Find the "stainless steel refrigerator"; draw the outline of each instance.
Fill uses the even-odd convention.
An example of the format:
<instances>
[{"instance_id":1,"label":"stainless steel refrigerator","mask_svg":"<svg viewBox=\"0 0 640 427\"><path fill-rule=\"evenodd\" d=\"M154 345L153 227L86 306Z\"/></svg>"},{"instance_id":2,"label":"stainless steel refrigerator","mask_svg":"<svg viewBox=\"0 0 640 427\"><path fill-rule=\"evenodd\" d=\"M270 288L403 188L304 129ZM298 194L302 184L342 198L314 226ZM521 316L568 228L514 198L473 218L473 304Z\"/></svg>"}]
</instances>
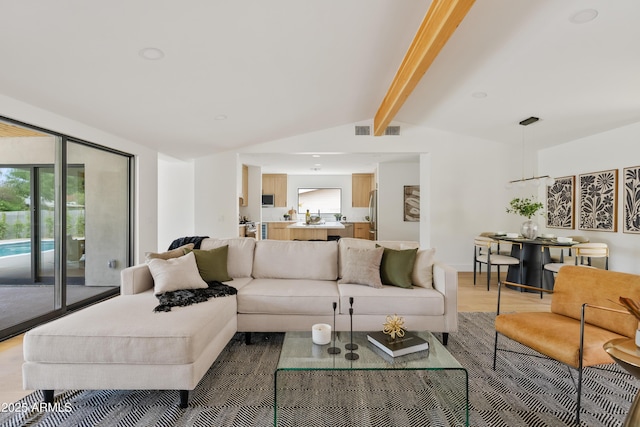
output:
<instances>
[{"instance_id":1,"label":"stainless steel refrigerator","mask_svg":"<svg viewBox=\"0 0 640 427\"><path fill-rule=\"evenodd\" d=\"M370 236L370 240L377 240L378 224L378 211L377 207L378 201L378 197L377 190L370 191L369 200L369 219L370 231L369 229Z\"/></svg>"}]
</instances>

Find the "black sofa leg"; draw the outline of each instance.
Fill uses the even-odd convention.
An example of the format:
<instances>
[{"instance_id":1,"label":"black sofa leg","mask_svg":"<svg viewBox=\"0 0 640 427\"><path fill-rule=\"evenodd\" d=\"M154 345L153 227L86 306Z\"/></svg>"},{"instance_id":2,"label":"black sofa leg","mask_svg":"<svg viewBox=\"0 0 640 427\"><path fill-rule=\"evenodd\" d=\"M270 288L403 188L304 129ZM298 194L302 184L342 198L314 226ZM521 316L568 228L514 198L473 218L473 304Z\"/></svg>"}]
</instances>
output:
<instances>
[{"instance_id":1,"label":"black sofa leg","mask_svg":"<svg viewBox=\"0 0 640 427\"><path fill-rule=\"evenodd\" d=\"M448 342L449 333L443 332L442 335L442 341L444 346L445 346L449 343Z\"/></svg>"},{"instance_id":2,"label":"black sofa leg","mask_svg":"<svg viewBox=\"0 0 640 427\"><path fill-rule=\"evenodd\" d=\"M251 332L245 332L245 344L247 345L251 345Z\"/></svg>"},{"instance_id":3,"label":"black sofa leg","mask_svg":"<svg viewBox=\"0 0 640 427\"><path fill-rule=\"evenodd\" d=\"M43 391L43 395L44 403L49 404L53 404L54 400L54 390L41 390Z\"/></svg>"},{"instance_id":4,"label":"black sofa leg","mask_svg":"<svg viewBox=\"0 0 640 427\"><path fill-rule=\"evenodd\" d=\"M179 403L180 408L184 408L183 409L188 407L189 395L189 391L187 390L180 390L180 405Z\"/></svg>"}]
</instances>

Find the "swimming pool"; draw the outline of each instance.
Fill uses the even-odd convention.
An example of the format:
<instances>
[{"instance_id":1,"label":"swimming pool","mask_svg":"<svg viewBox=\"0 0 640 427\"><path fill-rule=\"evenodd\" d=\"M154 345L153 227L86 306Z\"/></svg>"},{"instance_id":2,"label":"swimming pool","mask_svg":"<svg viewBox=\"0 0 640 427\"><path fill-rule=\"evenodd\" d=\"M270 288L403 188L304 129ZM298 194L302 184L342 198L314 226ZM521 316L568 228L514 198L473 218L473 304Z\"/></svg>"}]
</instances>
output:
<instances>
[{"instance_id":1,"label":"swimming pool","mask_svg":"<svg viewBox=\"0 0 640 427\"><path fill-rule=\"evenodd\" d=\"M31 252L31 241L21 241L19 242L0 243L0 257L15 255L27 254ZM46 240L41 242L41 250L44 251L53 250L54 246L54 240Z\"/></svg>"}]
</instances>

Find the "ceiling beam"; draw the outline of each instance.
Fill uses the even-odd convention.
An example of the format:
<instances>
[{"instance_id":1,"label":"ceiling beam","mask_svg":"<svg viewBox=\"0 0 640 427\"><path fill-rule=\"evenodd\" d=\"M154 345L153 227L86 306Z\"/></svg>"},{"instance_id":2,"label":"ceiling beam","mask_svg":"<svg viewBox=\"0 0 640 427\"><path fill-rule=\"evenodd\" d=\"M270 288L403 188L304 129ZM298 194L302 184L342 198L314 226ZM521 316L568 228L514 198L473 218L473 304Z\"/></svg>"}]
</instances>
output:
<instances>
[{"instance_id":1,"label":"ceiling beam","mask_svg":"<svg viewBox=\"0 0 640 427\"><path fill-rule=\"evenodd\" d=\"M476 0L433 0L430 7L401 64L374 118L374 136L383 135L386 129L427 70L472 6Z\"/></svg>"}]
</instances>

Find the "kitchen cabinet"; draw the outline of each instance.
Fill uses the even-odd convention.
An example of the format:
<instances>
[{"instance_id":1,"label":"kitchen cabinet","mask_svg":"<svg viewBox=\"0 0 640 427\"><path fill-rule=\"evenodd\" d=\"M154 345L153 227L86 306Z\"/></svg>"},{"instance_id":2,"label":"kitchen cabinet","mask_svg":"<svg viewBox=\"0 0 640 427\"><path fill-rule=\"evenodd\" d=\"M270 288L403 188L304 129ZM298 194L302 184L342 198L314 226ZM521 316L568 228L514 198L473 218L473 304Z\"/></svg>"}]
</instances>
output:
<instances>
[{"instance_id":1,"label":"kitchen cabinet","mask_svg":"<svg viewBox=\"0 0 640 427\"><path fill-rule=\"evenodd\" d=\"M274 194L274 207L287 207L287 174L262 174L262 194Z\"/></svg>"},{"instance_id":2,"label":"kitchen cabinet","mask_svg":"<svg viewBox=\"0 0 640 427\"><path fill-rule=\"evenodd\" d=\"M371 173L358 173L356 174L352 174L352 207L369 207L369 196L371 191L375 189L375 176Z\"/></svg>"},{"instance_id":3,"label":"kitchen cabinet","mask_svg":"<svg viewBox=\"0 0 640 427\"><path fill-rule=\"evenodd\" d=\"M267 225L267 238L273 240L290 240L290 231L287 227L296 222L290 221L282 221L278 222L269 222Z\"/></svg>"},{"instance_id":4,"label":"kitchen cabinet","mask_svg":"<svg viewBox=\"0 0 640 427\"><path fill-rule=\"evenodd\" d=\"M239 202L240 206L244 207L248 206L248 166L244 164L242 166L242 185L241 194Z\"/></svg>"},{"instance_id":5,"label":"kitchen cabinet","mask_svg":"<svg viewBox=\"0 0 640 427\"><path fill-rule=\"evenodd\" d=\"M370 228L370 224L367 222L357 222L359 223L354 223L354 236L355 238L364 239L370 240L371 236L371 233L369 232Z\"/></svg>"}]
</instances>

